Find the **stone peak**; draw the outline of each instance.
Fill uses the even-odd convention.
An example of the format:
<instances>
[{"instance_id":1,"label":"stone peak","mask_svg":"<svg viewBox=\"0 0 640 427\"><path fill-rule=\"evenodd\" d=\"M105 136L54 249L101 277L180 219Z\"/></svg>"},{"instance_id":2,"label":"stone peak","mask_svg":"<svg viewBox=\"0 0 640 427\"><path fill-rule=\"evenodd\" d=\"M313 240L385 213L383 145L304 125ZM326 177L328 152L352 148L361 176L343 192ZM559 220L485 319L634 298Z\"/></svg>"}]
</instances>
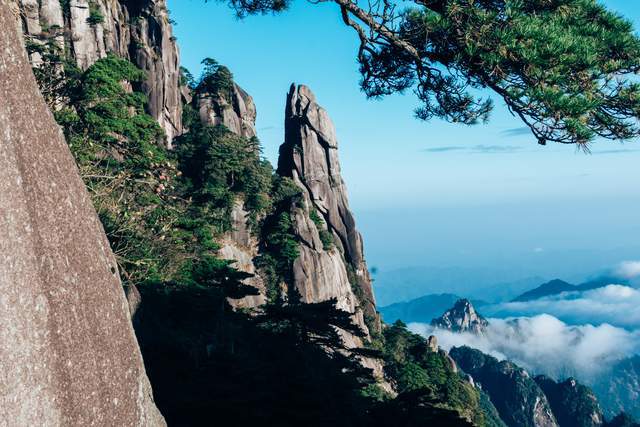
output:
<instances>
[{"instance_id":1,"label":"stone peak","mask_svg":"<svg viewBox=\"0 0 640 427\"><path fill-rule=\"evenodd\" d=\"M317 135L319 143L328 148L337 149L338 145L335 128L334 124L326 110L318 104L316 97L309 87L304 85L296 85L294 82L291 86L287 96L285 126L293 127L307 126Z\"/></svg>"},{"instance_id":2,"label":"stone peak","mask_svg":"<svg viewBox=\"0 0 640 427\"><path fill-rule=\"evenodd\" d=\"M453 307L445 312L441 317L432 320L431 325L437 328L450 330L454 332L469 332L477 334L483 334L488 325L488 321L478 314L473 305L468 299L460 299L455 303Z\"/></svg>"},{"instance_id":3,"label":"stone peak","mask_svg":"<svg viewBox=\"0 0 640 427\"><path fill-rule=\"evenodd\" d=\"M303 84L297 85L294 81L290 87L288 97L291 98L295 96L299 97L303 97L307 99L311 102L317 102L316 97L312 90L307 86Z\"/></svg>"}]
</instances>

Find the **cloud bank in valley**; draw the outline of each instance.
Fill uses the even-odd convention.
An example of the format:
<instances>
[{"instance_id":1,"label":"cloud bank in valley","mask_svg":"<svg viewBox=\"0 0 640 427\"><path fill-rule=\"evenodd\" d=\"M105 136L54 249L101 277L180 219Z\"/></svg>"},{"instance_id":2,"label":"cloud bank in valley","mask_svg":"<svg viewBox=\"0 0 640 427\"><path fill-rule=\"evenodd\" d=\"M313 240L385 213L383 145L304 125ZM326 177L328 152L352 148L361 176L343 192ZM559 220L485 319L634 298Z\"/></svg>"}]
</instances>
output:
<instances>
[{"instance_id":1,"label":"cloud bank in valley","mask_svg":"<svg viewBox=\"0 0 640 427\"><path fill-rule=\"evenodd\" d=\"M503 318L524 316L528 317L543 314L548 314L558 318L567 323L576 325L585 324L599 325L608 324L621 328L634 329L640 329L640 290L628 286L618 285L609 285L604 287L584 292L567 292L531 301L521 302L509 302L483 308L484 314L491 317ZM627 271L631 272L636 267L630 266ZM640 270L640 263L636 264Z\"/></svg>"},{"instance_id":2,"label":"cloud bank in valley","mask_svg":"<svg viewBox=\"0 0 640 427\"><path fill-rule=\"evenodd\" d=\"M618 276L628 279L632 279L640 277L640 261L624 261L617 267L616 272Z\"/></svg>"},{"instance_id":3,"label":"cloud bank in valley","mask_svg":"<svg viewBox=\"0 0 640 427\"><path fill-rule=\"evenodd\" d=\"M535 374L545 374L555 378L562 379L571 376L588 383L594 382L602 375L617 361L640 351L640 331L631 331L606 324L598 326L588 325L569 325L546 313L530 317L503 319L489 319L490 324L483 337L468 333L459 334L439 329L435 330L430 325L414 323L408 326L412 331L424 336L437 335L441 347L448 350L452 347L466 345L476 348L501 360L508 359Z\"/></svg>"},{"instance_id":4,"label":"cloud bank in valley","mask_svg":"<svg viewBox=\"0 0 640 427\"><path fill-rule=\"evenodd\" d=\"M427 324L413 323L408 326L411 330L424 336L436 335L442 348L448 350L452 347L465 345L476 348L501 360L510 360L534 374L544 374L560 380L572 376L587 384L594 384L605 379L616 362L640 353L640 289L627 285L611 284L600 288L579 292L566 292L530 301L501 303L482 307L480 311L490 322L485 334L480 336L469 333L460 334L434 328ZM611 269L611 274L633 283L640 278L640 261L626 261Z\"/></svg>"}]
</instances>

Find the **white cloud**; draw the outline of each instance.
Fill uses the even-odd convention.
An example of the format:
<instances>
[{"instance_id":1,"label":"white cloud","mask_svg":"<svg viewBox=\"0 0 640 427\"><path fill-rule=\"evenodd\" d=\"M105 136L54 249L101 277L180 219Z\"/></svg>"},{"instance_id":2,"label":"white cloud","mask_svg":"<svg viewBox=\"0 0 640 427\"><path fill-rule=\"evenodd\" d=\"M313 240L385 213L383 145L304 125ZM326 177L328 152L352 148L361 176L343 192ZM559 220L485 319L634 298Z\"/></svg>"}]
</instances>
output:
<instances>
[{"instance_id":1,"label":"white cloud","mask_svg":"<svg viewBox=\"0 0 640 427\"><path fill-rule=\"evenodd\" d=\"M490 324L484 337L471 334L458 334L443 330L434 330L430 325L413 323L408 326L411 330L424 336L437 335L440 346L448 350L454 346L466 345L476 348L501 360L508 359L536 374L544 374L557 378L575 377L590 384L608 369L616 361L640 352L640 332L627 330L606 324L598 326L589 325L571 326L550 315L543 314L528 318L490 319Z\"/></svg>"},{"instance_id":2,"label":"white cloud","mask_svg":"<svg viewBox=\"0 0 640 427\"><path fill-rule=\"evenodd\" d=\"M584 292L568 292L531 301L519 302L510 302L484 308L484 314L494 317L503 317L533 316L541 314L549 314L571 324L591 324L598 325L607 323L619 327L631 329L640 329L640 291L631 287L620 285L609 285L604 287Z\"/></svg>"},{"instance_id":3,"label":"white cloud","mask_svg":"<svg viewBox=\"0 0 640 427\"><path fill-rule=\"evenodd\" d=\"M441 346L447 350L454 346L466 345L476 348L501 360L508 359L535 374L545 374L558 379L573 376L588 384L593 384L609 373L608 369L620 360L640 353L640 290L626 285L612 284L584 292L567 292L531 301L521 302L511 302L482 307L481 312L488 317L490 323L486 333L482 337L471 334L458 334L443 330L435 330L428 324L409 324L410 329L424 336L436 335ZM620 264L619 272L630 278L634 275L640 275L640 261Z\"/></svg>"},{"instance_id":4,"label":"white cloud","mask_svg":"<svg viewBox=\"0 0 640 427\"><path fill-rule=\"evenodd\" d=\"M619 264L615 272L620 276L627 279L632 279L640 276L640 261L626 261Z\"/></svg>"}]
</instances>

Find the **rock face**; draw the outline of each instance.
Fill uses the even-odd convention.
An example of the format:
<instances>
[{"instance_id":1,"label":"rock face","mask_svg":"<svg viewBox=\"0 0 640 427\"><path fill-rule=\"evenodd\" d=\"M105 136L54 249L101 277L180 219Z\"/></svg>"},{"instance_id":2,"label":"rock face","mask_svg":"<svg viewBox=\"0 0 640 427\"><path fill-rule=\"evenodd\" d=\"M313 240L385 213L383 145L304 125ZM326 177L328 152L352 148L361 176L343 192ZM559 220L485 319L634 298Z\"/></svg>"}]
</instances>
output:
<instances>
[{"instance_id":1,"label":"rock face","mask_svg":"<svg viewBox=\"0 0 640 427\"><path fill-rule=\"evenodd\" d=\"M149 113L156 118L166 132L169 145L174 137L182 133L182 108L180 88L179 53L172 31L165 0L18 0L20 4L22 25L25 36L30 43L43 43L53 38L62 52L67 51L81 69L85 69L110 52L130 60L146 72L148 77L142 88L149 98ZM41 61L40 53L33 53L30 59L36 67Z\"/></svg>"},{"instance_id":2,"label":"rock face","mask_svg":"<svg viewBox=\"0 0 640 427\"><path fill-rule=\"evenodd\" d=\"M116 268L116 263L103 230L62 135L43 99L33 76L8 0L0 0L0 76L0 235L0 361L0 412L4 426L86 426L91 425L162 426L165 422L153 403L150 387L129 317L128 310Z\"/></svg>"},{"instance_id":3,"label":"rock face","mask_svg":"<svg viewBox=\"0 0 640 427\"><path fill-rule=\"evenodd\" d=\"M604 425L604 417L596 397L588 387L578 383L575 379L571 378L563 382L559 383L545 376L539 376L534 379L545 394L558 421L560 427L598 427Z\"/></svg>"},{"instance_id":4,"label":"rock face","mask_svg":"<svg viewBox=\"0 0 640 427\"><path fill-rule=\"evenodd\" d=\"M196 95L195 106L203 123L213 126L223 125L232 132L242 137L251 138L258 135L255 128L256 112L255 105L251 96L235 83L233 83L233 90L229 97L218 95L214 95L207 93L200 93Z\"/></svg>"},{"instance_id":5,"label":"rock face","mask_svg":"<svg viewBox=\"0 0 640 427\"><path fill-rule=\"evenodd\" d=\"M255 308L266 303L266 288L263 279L259 276L253 260L258 254L258 241L251 233L247 221L248 214L244 209L242 201L236 200L232 214L232 223L233 231L224 236L219 254L223 259L236 261L233 266L240 271L253 275L254 276L244 280L245 284L255 287L258 291L258 295L250 295L240 299L228 299L229 303L235 308Z\"/></svg>"},{"instance_id":6,"label":"rock face","mask_svg":"<svg viewBox=\"0 0 640 427\"><path fill-rule=\"evenodd\" d=\"M510 427L559 427L545 394L525 370L508 361L500 361L477 350L466 347L459 347L450 349L449 354L456 362L461 370L472 376L475 382L487 393L497 409L502 420Z\"/></svg>"},{"instance_id":7,"label":"rock face","mask_svg":"<svg viewBox=\"0 0 640 427\"><path fill-rule=\"evenodd\" d=\"M480 335L484 333L488 325L488 321L478 314L469 300L465 299L459 299L452 308L448 310L439 318L432 320L431 325L437 328L449 330L455 332L468 332Z\"/></svg>"},{"instance_id":8,"label":"rock face","mask_svg":"<svg viewBox=\"0 0 640 427\"><path fill-rule=\"evenodd\" d=\"M370 327L378 329L380 322L375 306L370 277L364 257L362 238L356 228L354 218L349 208L346 187L341 176L338 158L338 145L334 126L326 111L319 106L313 93L305 86L292 86L287 97L285 124L285 142L280 148L278 174L289 177L302 189L303 206L293 208L294 228L300 242L300 255L294 264L294 286L301 295L304 302L318 302L336 298L338 302L338 307L353 314L355 322L365 330Z\"/></svg>"},{"instance_id":9,"label":"rock face","mask_svg":"<svg viewBox=\"0 0 640 427\"><path fill-rule=\"evenodd\" d=\"M593 384L593 388L600 401L605 414L608 418L612 418L622 411L640 420L640 354L630 358L624 359L612 366L609 374L602 376L600 380Z\"/></svg>"}]
</instances>

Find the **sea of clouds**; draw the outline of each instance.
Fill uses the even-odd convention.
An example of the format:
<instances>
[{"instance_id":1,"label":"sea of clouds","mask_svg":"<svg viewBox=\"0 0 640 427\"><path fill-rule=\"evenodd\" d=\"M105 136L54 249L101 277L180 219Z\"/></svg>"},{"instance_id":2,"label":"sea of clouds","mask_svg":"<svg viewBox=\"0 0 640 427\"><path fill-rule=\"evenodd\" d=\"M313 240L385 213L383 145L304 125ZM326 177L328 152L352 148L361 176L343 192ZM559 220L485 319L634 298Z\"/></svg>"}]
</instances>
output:
<instances>
[{"instance_id":1,"label":"sea of clouds","mask_svg":"<svg viewBox=\"0 0 640 427\"><path fill-rule=\"evenodd\" d=\"M521 302L510 302L484 307L479 311L490 321L486 334L479 336L468 333L458 334L443 330L436 330L427 324L413 323L408 326L411 330L424 336L436 335L441 347L448 350L452 347L465 345L476 348L501 360L509 359L534 374L545 374L559 380L572 376L586 383L596 383L617 361L640 353L640 290L624 285L612 284L601 288L583 292L567 292L533 301ZM616 271L620 277L631 279L640 277L640 261L629 261L618 266Z\"/></svg>"},{"instance_id":2,"label":"sea of clouds","mask_svg":"<svg viewBox=\"0 0 640 427\"><path fill-rule=\"evenodd\" d=\"M499 319L489 319L490 324L485 334L480 337L470 333L460 334L434 328L426 324L413 323L408 326L410 330L423 336L436 335L441 347L448 350L452 347L465 345L476 348L501 360L508 359L534 374L544 374L557 379L575 377L587 383L594 383L618 361L634 354L640 353L640 331L632 331L607 324L597 325L569 325L546 313L530 317Z\"/></svg>"},{"instance_id":3,"label":"sea of clouds","mask_svg":"<svg viewBox=\"0 0 640 427\"><path fill-rule=\"evenodd\" d=\"M534 316L540 314L549 314L569 324L575 325L590 324L594 325L607 324L626 329L640 329L640 290L628 286L611 284L605 287L583 292L568 292L531 301L519 302L510 302L484 307L482 313L489 317L505 318L510 317Z\"/></svg>"}]
</instances>

